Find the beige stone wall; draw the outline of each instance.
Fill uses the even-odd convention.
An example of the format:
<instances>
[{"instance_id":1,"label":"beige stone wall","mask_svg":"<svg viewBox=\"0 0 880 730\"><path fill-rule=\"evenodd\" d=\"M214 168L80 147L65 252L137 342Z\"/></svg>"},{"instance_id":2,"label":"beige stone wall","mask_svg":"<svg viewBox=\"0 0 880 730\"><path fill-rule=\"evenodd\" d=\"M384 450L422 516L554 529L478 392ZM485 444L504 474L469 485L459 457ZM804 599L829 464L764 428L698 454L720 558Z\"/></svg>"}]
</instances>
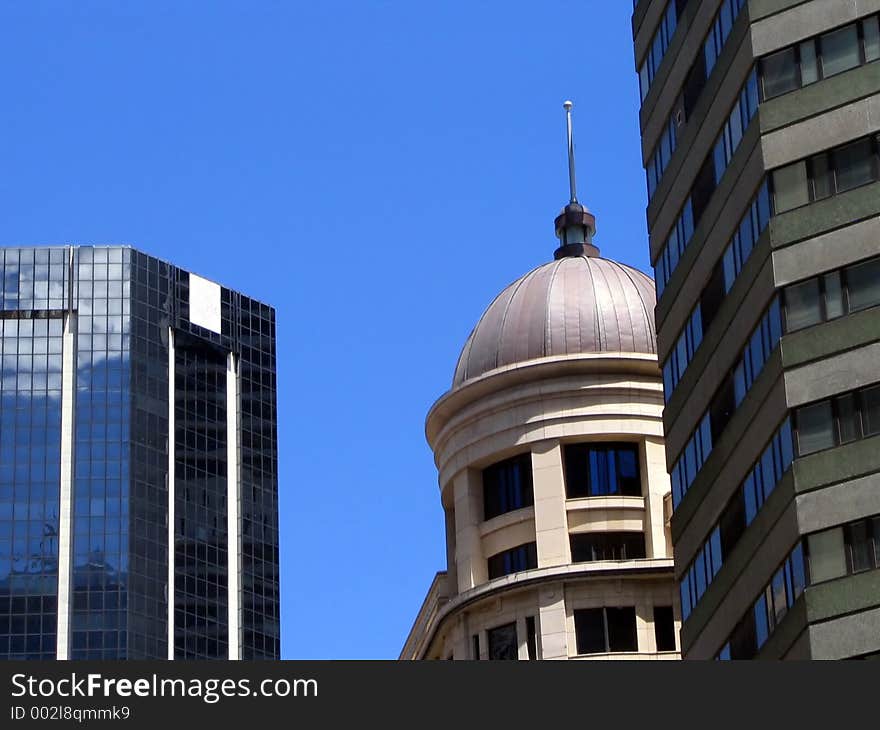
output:
<instances>
[{"instance_id":1,"label":"beige stone wall","mask_svg":"<svg viewBox=\"0 0 880 730\"><path fill-rule=\"evenodd\" d=\"M448 581L454 594L420 636L411 634L406 646L411 658L472 658L474 634L480 636L481 653L487 652L486 630L516 621L521 658L527 658L525 620L535 616L540 659L577 658L573 610L597 606L635 606L641 657L677 657L675 652L656 653L653 626L653 605L672 605L678 622L678 596L672 579L671 540L663 503L670 490L663 445L663 392L655 359L645 356L603 356L547 360L505 369L451 391L435 405L428 417L427 434L435 455L447 525ZM566 499L563 459L564 445L591 441L624 441L638 444L643 495ZM531 453L535 505L483 521L482 469L525 450ZM571 564L570 536L579 532L638 531L645 533L646 559ZM537 547L538 569L488 581L487 559L495 554L533 540Z\"/></svg>"},{"instance_id":2,"label":"beige stone wall","mask_svg":"<svg viewBox=\"0 0 880 730\"><path fill-rule=\"evenodd\" d=\"M480 659L488 659L488 630L516 622L520 659L528 659L526 620L530 616L535 618L537 659L547 660L556 659L679 659L679 651L657 651L653 621L654 606L675 606L676 635L681 624L671 580L664 576L651 578L621 577L609 579L567 576L564 580L555 580L524 588L514 588L493 594L464 607L452 609L441 623L441 629L433 633L431 642L421 649L420 657L402 655L402 658L453 659L473 660L473 635L479 636ZM633 606L636 612L638 645L638 653L624 653L578 655L574 619L575 609L603 607Z\"/></svg>"}]
</instances>

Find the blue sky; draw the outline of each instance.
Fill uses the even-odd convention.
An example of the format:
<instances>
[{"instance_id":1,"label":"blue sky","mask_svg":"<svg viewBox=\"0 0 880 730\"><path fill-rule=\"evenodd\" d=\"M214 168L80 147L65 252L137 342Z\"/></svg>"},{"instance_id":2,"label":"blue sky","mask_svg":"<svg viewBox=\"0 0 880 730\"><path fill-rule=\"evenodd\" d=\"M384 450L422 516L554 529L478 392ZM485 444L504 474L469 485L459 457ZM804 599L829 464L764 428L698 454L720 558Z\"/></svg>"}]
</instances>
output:
<instances>
[{"instance_id":1,"label":"blue sky","mask_svg":"<svg viewBox=\"0 0 880 730\"><path fill-rule=\"evenodd\" d=\"M448 388L460 348L482 311L503 286L553 256L553 218L567 201L563 99L573 99L580 198L596 215L601 254L648 270L644 178L639 155L637 78L633 67L629 0L420 2L416 0L224 1L11 0L0 5L0 245L127 243L273 304L278 312L278 345L283 657L288 658L396 658L435 571L445 565L444 531L435 468L423 431L426 410Z\"/></svg>"}]
</instances>

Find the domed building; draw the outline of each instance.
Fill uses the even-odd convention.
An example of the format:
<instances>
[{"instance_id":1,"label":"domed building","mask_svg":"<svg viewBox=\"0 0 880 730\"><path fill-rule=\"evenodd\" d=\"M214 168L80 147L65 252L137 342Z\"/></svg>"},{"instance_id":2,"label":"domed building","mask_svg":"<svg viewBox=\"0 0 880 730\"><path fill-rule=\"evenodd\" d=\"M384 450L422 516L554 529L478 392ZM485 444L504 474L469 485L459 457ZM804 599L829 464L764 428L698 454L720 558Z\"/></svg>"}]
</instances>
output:
<instances>
[{"instance_id":1,"label":"domed building","mask_svg":"<svg viewBox=\"0 0 880 730\"><path fill-rule=\"evenodd\" d=\"M680 608L674 581L669 517L671 513L670 485L665 465L662 417L664 401L653 320L656 293L651 278L634 268L599 256L593 241L596 220L576 199L570 136L571 201L555 221L559 244L553 261L540 265L504 289L489 305L465 343L455 369L452 386L429 410L425 432L435 457L446 524L447 570L436 575L403 649L400 659L500 659L679 658Z\"/></svg>"}]
</instances>

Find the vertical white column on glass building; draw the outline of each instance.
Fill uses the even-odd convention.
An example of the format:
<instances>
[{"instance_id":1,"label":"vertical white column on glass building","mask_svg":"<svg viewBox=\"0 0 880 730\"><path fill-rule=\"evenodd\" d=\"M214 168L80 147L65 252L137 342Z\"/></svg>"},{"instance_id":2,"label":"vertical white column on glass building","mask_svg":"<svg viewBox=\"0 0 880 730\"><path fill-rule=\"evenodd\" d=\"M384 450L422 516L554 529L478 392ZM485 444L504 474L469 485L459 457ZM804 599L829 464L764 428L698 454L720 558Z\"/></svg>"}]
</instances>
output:
<instances>
[{"instance_id":1,"label":"vertical white column on glass building","mask_svg":"<svg viewBox=\"0 0 880 730\"><path fill-rule=\"evenodd\" d=\"M174 640L175 628L175 464L175 353L173 328L169 327L168 332L168 448L167 493L168 502L167 511L167 525L168 567L166 591L167 595L167 658L173 661L175 652Z\"/></svg>"},{"instance_id":2,"label":"vertical white column on glass building","mask_svg":"<svg viewBox=\"0 0 880 730\"><path fill-rule=\"evenodd\" d=\"M74 472L74 419L76 396L76 316L73 309L74 267L73 262L73 248L68 248L68 277L67 310L64 315L62 342L61 440L60 447L60 482L59 505L57 612L56 635L56 658L60 660L69 659L72 571L73 488Z\"/></svg>"},{"instance_id":3,"label":"vertical white column on glass building","mask_svg":"<svg viewBox=\"0 0 880 730\"><path fill-rule=\"evenodd\" d=\"M241 541L239 458L239 395L238 378L235 354L230 352L227 356L226 397L227 429L227 545L228 567L228 659L241 659L240 584L240 563Z\"/></svg>"}]
</instances>

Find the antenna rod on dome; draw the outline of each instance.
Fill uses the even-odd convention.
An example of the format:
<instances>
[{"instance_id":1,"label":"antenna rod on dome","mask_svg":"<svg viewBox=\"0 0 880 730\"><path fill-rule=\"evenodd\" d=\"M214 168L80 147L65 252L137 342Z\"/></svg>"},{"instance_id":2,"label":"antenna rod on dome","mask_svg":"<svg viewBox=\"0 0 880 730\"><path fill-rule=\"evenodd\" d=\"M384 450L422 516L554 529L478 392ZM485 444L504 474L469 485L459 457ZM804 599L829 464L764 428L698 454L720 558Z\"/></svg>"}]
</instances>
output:
<instances>
[{"instance_id":1,"label":"antenna rod on dome","mask_svg":"<svg viewBox=\"0 0 880 730\"><path fill-rule=\"evenodd\" d=\"M567 131L568 156L570 194L570 203L577 204L575 173L574 148L571 111L573 104L571 100L566 100L563 105L566 111Z\"/></svg>"}]
</instances>

